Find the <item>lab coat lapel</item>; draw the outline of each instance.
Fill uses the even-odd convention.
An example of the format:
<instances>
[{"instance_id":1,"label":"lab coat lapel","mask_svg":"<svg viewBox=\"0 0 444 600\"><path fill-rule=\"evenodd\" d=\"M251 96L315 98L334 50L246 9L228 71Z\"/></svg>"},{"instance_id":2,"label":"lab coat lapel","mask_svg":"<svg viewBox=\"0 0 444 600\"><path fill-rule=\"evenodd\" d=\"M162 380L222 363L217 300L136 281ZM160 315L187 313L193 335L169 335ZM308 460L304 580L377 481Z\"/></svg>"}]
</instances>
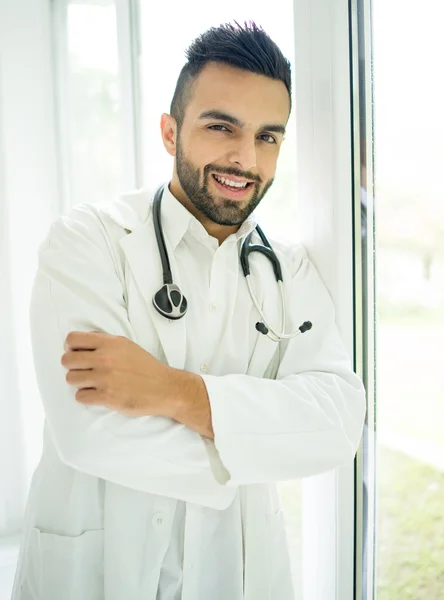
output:
<instances>
[{"instance_id":1,"label":"lab coat lapel","mask_svg":"<svg viewBox=\"0 0 444 600\"><path fill-rule=\"evenodd\" d=\"M137 285L145 302L144 306L155 328L169 366L179 369L183 369L185 364L186 340L186 317L178 320L170 320L159 314L153 305L152 299L155 293L161 288L163 281L161 263L153 226L151 213L146 223L137 228L120 240L120 245L127 259ZM174 281L180 286L180 275L177 271L174 255L167 239L165 239Z\"/></svg>"}]
</instances>

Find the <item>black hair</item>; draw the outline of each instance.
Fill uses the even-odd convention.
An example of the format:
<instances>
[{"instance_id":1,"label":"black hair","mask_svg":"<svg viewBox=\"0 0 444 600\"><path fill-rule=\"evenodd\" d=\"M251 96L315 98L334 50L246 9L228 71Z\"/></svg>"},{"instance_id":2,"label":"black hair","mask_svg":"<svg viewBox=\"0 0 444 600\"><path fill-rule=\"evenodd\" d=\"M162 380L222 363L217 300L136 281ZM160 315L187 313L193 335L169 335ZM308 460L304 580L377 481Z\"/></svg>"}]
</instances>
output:
<instances>
[{"instance_id":1,"label":"black hair","mask_svg":"<svg viewBox=\"0 0 444 600\"><path fill-rule=\"evenodd\" d=\"M282 81L288 90L290 101L290 113L292 104L291 83L291 64L284 56L276 44L261 27L258 27L254 21L244 22L245 29L235 21L237 28L229 23L222 24L218 28L212 27L195 39L185 53L188 61L182 68L178 78L170 109L170 113L176 120L179 135L183 124L186 108L192 97L193 86L205 65L210 62L222 63Z\"/></svg>"}]
</instances>

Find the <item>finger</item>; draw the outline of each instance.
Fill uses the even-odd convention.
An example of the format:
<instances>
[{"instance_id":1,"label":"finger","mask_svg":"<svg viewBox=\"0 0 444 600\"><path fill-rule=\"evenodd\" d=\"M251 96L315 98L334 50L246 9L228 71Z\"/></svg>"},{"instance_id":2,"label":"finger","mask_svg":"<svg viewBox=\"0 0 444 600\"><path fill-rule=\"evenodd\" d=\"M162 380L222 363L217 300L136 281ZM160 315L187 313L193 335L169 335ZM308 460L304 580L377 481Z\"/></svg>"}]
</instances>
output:
<instances>
[{"instance_id":1,"label":"finger","mask_svg":"<svg viewBox=\"0 0 444 600\"><path fill-rule=\"evenodd\" d=\"M98 384L97 377L96 373L92 370L69 370L66 376L66 380L68 384L80 388L95 388Z\"/></svg>"},{"instance_id":2,"label":"finger","mask_svg":"<svg viewBox=\"0 0 444 600\"><path fill-rule=\"evenodd\" d=\"M65 368L72 369L91 369L95 367L97 363L95 351L85 350L87 351L76 350L72 350L74 351L69 351L62 355L61 363Z\"/></svg>"},{"instance_id":3,"label":"finger","mask_svg":"<svg viewBox=\"0 0 444 600\"><path fill-rule=\"evenodd\" d=\"M103 404L103 396L100 390L93 388L86 389L80 389L76 392L75 397L77 401L83 404L94 405L98 405Z\"/></svg>"},{"instance_id":4,"label":"finger","mask_svg":"<svg viewBox=\"0 0 444 600\"><path fill-rule=\"evenodd\" d=\"M65 350L94 350L100 347L110 336L110 334L98 332L84 332L72 331L66 336L64 347Z\"/></svg>"}]
</instances>

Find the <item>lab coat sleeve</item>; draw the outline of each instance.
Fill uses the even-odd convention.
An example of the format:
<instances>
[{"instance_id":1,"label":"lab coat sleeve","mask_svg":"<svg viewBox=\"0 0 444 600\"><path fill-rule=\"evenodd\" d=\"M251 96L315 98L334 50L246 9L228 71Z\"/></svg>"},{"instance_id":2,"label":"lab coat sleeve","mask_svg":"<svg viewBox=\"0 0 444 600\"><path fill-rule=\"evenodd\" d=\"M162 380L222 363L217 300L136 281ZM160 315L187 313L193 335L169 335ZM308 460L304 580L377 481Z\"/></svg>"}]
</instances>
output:
<instances>
[{"instance_id":1,"label":"lab coat sleeve","mask_svg":"<svg viewBox=\"0 0 444 600\"><path fill-rule=\"evenodd\" d=\"M156 416L130 417L101 406L88 406L75 401L77 389L66 382L67 370L61 363L66 337L70 331L94 331L125 337L137 343L137 337L129 320L123 296L123 287L118 275L102 224L92 212L80 205L67 217L59 217L53 224L45 241L40 245L38 268L32 291L30 309L31 342L37 381L51 437L61 461L80 471L133 489L171 497L219 509L225 508L232 500L235 490L224 489L214 478L205 444L198 433L169 418Z\"/></svg>"},{"instance_id":2,"label":"lab coat sleeve","mask_svg":"<svg viewBox=\"0 0 444 600\"><path fill-rule=\"evenodd\" d=\"M302 253L292 279L292 293L287 298L293 298L291 317L293 330L305 320L312 321L312 329L287 342L275 379L264 379L242 374L230 374L222 376L203 375L210 402L215 445L221 464L218 469L226 476L215 475L222 484L230 486L288 480L319 474L335 468L353 459L361 438L366 410L365 389L361 380L351 368L351 363L335 322L335 310L330 294L304 248L300 245Z\"/></svg>"}]
</instances>

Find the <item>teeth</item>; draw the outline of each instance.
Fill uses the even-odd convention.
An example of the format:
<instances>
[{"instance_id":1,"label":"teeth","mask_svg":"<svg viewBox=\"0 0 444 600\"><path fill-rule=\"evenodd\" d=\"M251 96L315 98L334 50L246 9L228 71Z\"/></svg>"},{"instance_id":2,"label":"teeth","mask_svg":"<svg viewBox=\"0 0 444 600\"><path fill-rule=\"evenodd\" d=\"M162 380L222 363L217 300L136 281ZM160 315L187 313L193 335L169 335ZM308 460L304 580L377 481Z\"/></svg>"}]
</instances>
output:
<instances>
[{"instance_id":1,"label":"teeth","mask_svg":"<svg viewBox=\"0 0 444 600\"><path fill-rule=\"evenodd\" d=\"M241 183L232 181L226 178L220 177L218 175L214 175L215 178L222 183L223 183L232 187L245 188L248 182Z\"/></svg>"}]
</instances>

